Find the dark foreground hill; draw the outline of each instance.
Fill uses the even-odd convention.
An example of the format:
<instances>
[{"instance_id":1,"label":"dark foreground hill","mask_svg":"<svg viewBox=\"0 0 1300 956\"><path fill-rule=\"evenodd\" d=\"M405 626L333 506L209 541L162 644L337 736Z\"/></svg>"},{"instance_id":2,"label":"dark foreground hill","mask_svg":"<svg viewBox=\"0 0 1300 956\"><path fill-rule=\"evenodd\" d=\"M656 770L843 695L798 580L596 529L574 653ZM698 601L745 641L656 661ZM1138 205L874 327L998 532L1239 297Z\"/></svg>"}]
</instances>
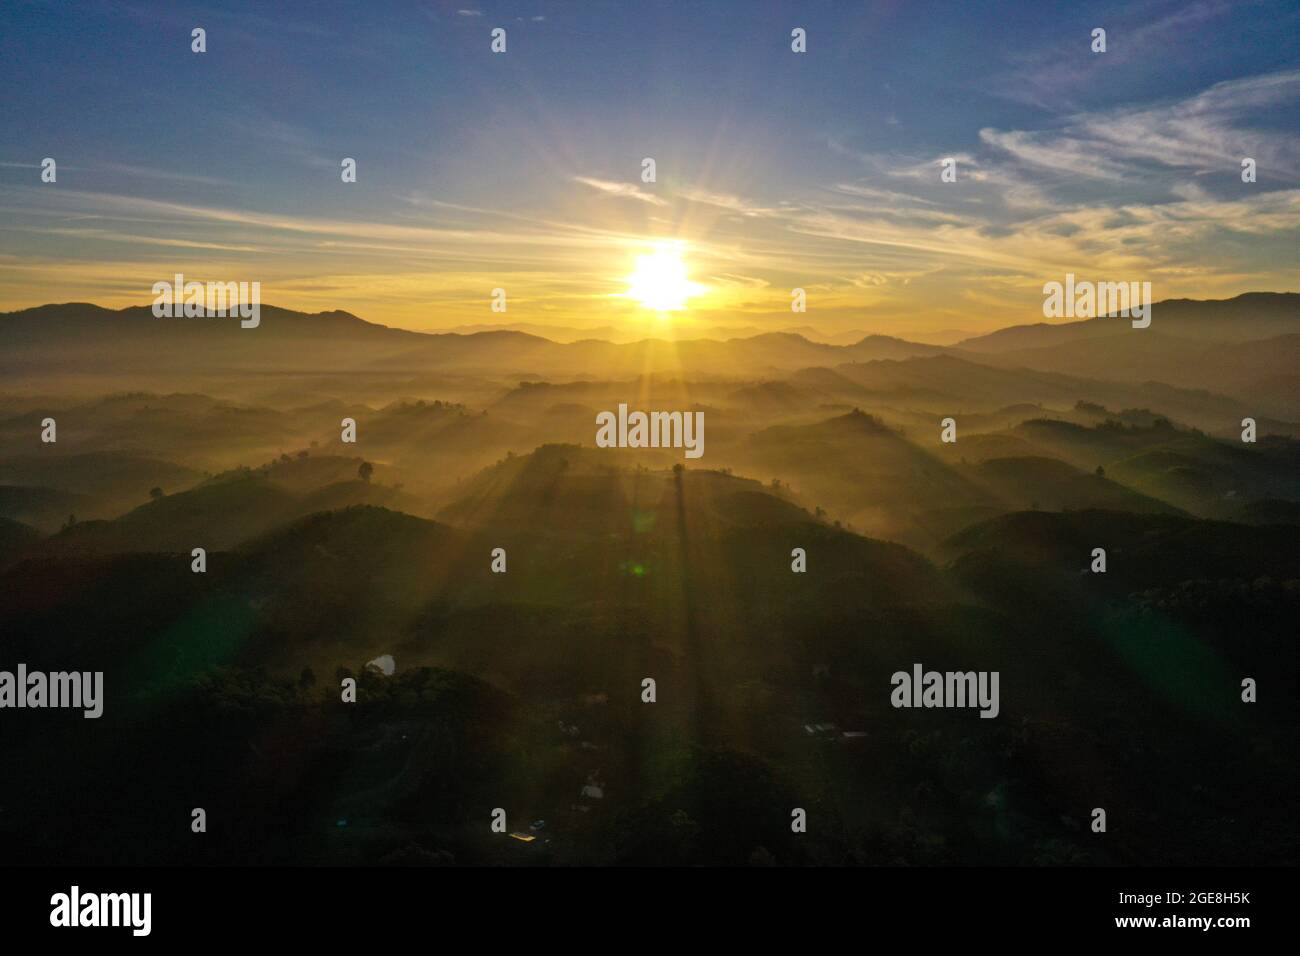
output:
<instances>
[{"instance_id":1,"label":"dark foreground hill","mask_svg":"<svg viewBox=\"0 0 1300 956\"><path fill-rule=\"evenodd\" d=\"M1296 862L1297 830L1289 815L1273 812L1300 797L1293 748L1299 562L1293 539L1276 528L1213 524L1178 515L1010 514L954 538L952 566L944 570L905 548L834 528L757 483L712 471L601 468L579 449L557 446L489 469L439 523L368 505L305 515L211 556L207 574L192 574L187 554L36 554L0 570L5 659L37 667L105 670L104 716L8 710L0 734L10 773L0 831L12 860L49 857L81 862L638 863L1179 863ZM999 672L998 716L983 720L976 709L894 709L890 675L914 667ZM528 844L491 832L490 808L505 808L511 828L543 837ZM211 840L197 840L188 827L193 806L206 808ZM1107 575L1084 574L1094 544L1108 547ZM789 826L792 807L808 810L810 831L796 839ZM1241 678L1260 680L1259 704L1241 703ZM1088 830L1091 811L1108 810L1108 834ZM339 699L347 677L358 680L356 704ZM496 548L504 549L505 573L492 571Z\"/></svg>"}]
</instances>

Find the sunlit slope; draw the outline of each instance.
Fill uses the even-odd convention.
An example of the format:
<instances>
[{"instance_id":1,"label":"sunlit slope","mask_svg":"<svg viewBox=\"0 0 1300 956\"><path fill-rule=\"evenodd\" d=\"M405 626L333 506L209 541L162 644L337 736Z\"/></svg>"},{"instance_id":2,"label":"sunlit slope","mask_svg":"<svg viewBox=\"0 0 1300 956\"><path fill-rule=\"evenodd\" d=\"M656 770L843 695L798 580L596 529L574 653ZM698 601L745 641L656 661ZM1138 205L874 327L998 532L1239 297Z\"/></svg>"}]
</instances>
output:
<instances>
[{"instance_id":1,"label":"sunlit slope","mask_svg":"<svg viewBox=\"0 0 1300 956\"><path fill-rule=\"evenodd\" d=\"M291 459L255 470L243 469L208 479L190 490L160 496L111 520L79 521L40 543L37 550L43 554L103 555L127 552L174 552L188 555L194 547L212 551L227 550L303 515L364 503L410 506L414 504L398 487L358 478L360 460L328 456L312 460Z\"/></svg>"},{"instance_id":2,"label":"sunlit slope","mask_svg":"<svg viewBox=\"0 0 1300 956\"><path fill-rule=\"evenodd\" d=\"M966 522L1000 512L1039 508L1058 510L1094 507L1112 507L1138 511L1174 511L1169 505L1040 453L1001 457L1005 451L1037 451L1036 446L1010 437L969 435L948 446L938 440L938 428L929 434L891 429L875 417L856 410L812 425L775 427L755 433L740 458L744 469L775 476L803 499L869 533L926 548L937 543Z\"/></svg>"}]
</instances>

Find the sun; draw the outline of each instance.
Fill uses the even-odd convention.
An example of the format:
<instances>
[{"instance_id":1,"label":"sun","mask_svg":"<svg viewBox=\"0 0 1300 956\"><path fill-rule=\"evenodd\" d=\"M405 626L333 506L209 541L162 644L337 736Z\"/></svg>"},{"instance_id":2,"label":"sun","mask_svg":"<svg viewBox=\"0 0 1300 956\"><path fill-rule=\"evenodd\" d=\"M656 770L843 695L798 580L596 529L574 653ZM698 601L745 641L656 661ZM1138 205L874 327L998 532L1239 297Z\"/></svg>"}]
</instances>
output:
<instances>
[{"instance_id":1,"label":"sun","mask_svg":"<svg viewBox=\"0 0 1300 956\"><path fill-rule=\"evenodd\" d=\"M624 296L634 299L643 307L660 313L686 310L688 299L704 291L704 287L690 281L680 247L676 244L658 246L653 252L637 257L634 273L626 278L630 286Z\"/></svg>"}]
</instances>

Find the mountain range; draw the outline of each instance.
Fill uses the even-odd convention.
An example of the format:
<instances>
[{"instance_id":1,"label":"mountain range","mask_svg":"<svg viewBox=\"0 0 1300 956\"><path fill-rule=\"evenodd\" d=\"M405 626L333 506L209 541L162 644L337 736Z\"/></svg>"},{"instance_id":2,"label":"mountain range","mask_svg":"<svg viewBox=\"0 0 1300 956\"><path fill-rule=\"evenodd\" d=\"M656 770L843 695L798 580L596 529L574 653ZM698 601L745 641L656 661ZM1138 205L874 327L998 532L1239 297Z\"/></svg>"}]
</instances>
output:
<instances>
[{"instance_id":1,"label":"mountain range","mask_svg":"<svg viewBox=\"0 0 1300 956\"><path fill-rule=\"evenodd\" d=\"M1299 779L1293 744L1300 681L1294 625L1300 606L1300 398L1294 389L1300 296L1260 294L1214 303L1156 302L1149 330L1115 319L1015 327L945 347L872 334L835 344L792 331L677 341L557 341L511 328L438 335L386 328L341 311L307 314L266 307L256 330L229 319L155 319L149 310L52 305L0 317L0 649L8 661L105 673L104 717L8 711L0 735L12 781L0 817L0 837L11 860L134 863L528 864L995 863L1026 865L1295 863ZM1001 715L892 708L890 675L916 665L1000 673ZM596 448L595 414L621 404L704 413L705 458L686 461L678 448ZM184 824L198 794L223 838L196 843ZM491 833L484 808L503 806L537 841ZM805 807L817 825L793 839L786 807ZM1103 841L1087 825L1099 804L1115 823ZM1260 681L1260 703L1241 703L1245 677ZM339 703L344 680L357 681L356 705ZM1241 440L1245 417L1256 419L1256 441Z\"/></svg>"}]
</instances>

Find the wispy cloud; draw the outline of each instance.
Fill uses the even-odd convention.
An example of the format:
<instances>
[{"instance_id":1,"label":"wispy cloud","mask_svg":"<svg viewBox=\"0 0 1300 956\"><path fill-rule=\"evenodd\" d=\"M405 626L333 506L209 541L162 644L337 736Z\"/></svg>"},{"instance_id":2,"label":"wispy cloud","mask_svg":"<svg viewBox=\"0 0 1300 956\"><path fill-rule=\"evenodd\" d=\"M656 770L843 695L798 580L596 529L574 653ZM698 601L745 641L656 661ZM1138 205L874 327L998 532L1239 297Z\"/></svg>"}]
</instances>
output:
<instances>
[{"instance_id":1,"label":"wispy cloud","mask_svg":"<svg viewBox=\"0 0 1300 956\"><path fill-rule=\"evenodd\" d=\"M1220 83L1194 96L1176 102L1137 107L1126 107L1075 115L1055 130L1017 131L981 130L981 141L1030 166L1112 181L1142 178L1153 170L1181 169L1194 173L1237 170L1244 155L1257 159L1263 178L1295 182L1300 176L1300 139L1294 133L1253 129L1249 126L1273 107L1300 101L1300 70L1291 70Z\"/></svg>"},{"instance_id":2,"label":"wispy cloud","mask_svg":"<svg viewBox=\"0 0 1300 956\"><path fill-rule=\"evenodd\" d=\"M666 206L667 202L663 198L643 190L635 184L611 181L582 176L574 176L574 181L595 189L605 194L635 200L656 206Z\"/></svg>"},{"instance_id":3,"label":"wispy cloud","mask_svg":"<svg viewBox=\"0 0 1300 956\"><path fill-rule=\"evenodd\" d=\"M126 164L114 163L106 163L101 168L107 171L140 178L191 184L221 186L233 186L233 182L227 179L196 174L178 172Z\"/></svg>"},{"instance_id":4,"label":"wispy cloud","mask_svg":"<svg viewBox=\"0 0 1300 956\"><path fill-rule=\"evenodd\" d=\"M1208 0L1172 5L1166 0L1145 0L1092 23L1065 17L1055 42L1035 44L1025 52L1013 53L1010 70L991 81L990 91L1009 100L1051 110L1072 112L1080 109L1080 96L1094 93L1096 88L1115 77L1130 76L1135 70L1144 71L1176 57L1185 62L1189 57L1214 53L1205 31L1213 29L1214 21L1233 12L1235 6L1227 0ZM1092 27L1100 27L1107 30L1107 51L1103 54L1094 54L1090 48Z\"/></svg>"}]
</instances>

